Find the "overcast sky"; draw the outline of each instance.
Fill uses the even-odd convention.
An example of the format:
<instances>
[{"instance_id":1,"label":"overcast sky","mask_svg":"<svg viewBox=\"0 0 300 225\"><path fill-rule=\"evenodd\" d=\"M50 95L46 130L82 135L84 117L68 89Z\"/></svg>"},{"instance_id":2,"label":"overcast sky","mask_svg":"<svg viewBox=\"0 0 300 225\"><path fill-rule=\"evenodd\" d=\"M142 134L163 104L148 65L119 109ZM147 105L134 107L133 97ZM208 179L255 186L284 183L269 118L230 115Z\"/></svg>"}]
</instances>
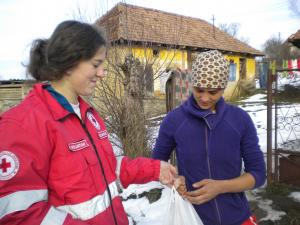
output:
<instances>
[{"instance_id":1,"label":"overcast sky","mask_svg":"<svg viewBox=\"0 0 300 225\"><path fill-rule=\"evenodd\" d=\"M119 2L125 2L129 4L137 5L202 19L212 23L213 15L215 19L215 25L224 24L236 23L240 24L238 36L248 40L248 44L257 49L262 51L262 45L272 36L276 36L280 35L284 40L297 31L300 27L300 17L294 16L288 6L288 0L253 0L249 1L237 0L228 0L224 1L220 0L128 0L126 1L110 0L10 0L0 0L0 80L9 79L21 79L25 78L25 70L22 64L28 62L28 52L32 41L37 38L45 38L49 37L57 24L64 20L75 18L79 8L92 21L106 12ZM296 0L299 5L300 0Z\"/></svg>"}]
</instances>

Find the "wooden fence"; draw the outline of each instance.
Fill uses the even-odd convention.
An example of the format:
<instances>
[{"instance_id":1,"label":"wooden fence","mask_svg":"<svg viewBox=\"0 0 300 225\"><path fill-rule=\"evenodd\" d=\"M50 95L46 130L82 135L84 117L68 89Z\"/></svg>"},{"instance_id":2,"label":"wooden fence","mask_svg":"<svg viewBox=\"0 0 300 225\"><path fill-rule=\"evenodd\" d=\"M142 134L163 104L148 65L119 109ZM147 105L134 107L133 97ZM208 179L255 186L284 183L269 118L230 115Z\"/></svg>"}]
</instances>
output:
<instances>
[{"instance_id":1,"label":"wooden fence","mask_svg":"<svg viewBox=\"0 0 300 225\"><path fill-rule=\"evenodd\" d=\"M19 80L15 81L0 81L0 113L1 113L5 111L19 103L28 93L32 86L34 82L30 81Z\"/></svg>"}]
</instances>

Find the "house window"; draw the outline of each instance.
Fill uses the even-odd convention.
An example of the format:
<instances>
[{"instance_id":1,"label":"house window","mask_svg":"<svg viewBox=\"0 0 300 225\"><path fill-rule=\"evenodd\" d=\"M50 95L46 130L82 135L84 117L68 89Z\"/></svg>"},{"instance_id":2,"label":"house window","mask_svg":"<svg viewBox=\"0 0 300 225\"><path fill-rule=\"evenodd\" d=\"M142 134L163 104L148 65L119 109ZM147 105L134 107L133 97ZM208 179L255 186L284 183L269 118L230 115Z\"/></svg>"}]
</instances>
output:
<instances>
[{"instance_id":1,"label":"house window","mask_svg":"<svg viewBox=\"0 0 300 225\"><path fill-rule=\"evenodd\" d=\"M230 67L229 76L229 81L236 81L236 69L237 65L232 61L230 59L230 63L229 67L230 65L229 69Z\"/></svg>"}]
</instances>

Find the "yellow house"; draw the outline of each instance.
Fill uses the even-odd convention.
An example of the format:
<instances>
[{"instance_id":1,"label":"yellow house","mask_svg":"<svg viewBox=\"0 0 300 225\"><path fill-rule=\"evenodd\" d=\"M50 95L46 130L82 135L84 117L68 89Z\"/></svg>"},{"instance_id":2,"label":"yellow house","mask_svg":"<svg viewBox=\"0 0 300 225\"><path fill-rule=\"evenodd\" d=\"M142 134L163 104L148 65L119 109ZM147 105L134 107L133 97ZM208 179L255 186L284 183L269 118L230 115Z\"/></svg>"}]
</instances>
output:
<instances>
[{"instance_id":1,"label":"yellow house","mask_svg":"<svg viewBox=\"0 0 300 225\"><path fill-rule=\"evenodd\" d=\"M225 97L231 95L239 81L244 80L252 80L255 76L255 56L263 56L263 53L236 39L206 21L199 19L142 7L119 3L96 21L96 25L103 27L105 31L110 44L116 48L122 49L123 52L130 53L135 57L140 59L141 63L147 64L151 67L148 73L148 87L147 91L157 95L164 94L164 87L169 69L176 68L183 70L189 70L195 54L204 51L212 49L216 49L222 52L226 57L230 64L230 81L225 93Z\"/></svg>"}]
</instances>

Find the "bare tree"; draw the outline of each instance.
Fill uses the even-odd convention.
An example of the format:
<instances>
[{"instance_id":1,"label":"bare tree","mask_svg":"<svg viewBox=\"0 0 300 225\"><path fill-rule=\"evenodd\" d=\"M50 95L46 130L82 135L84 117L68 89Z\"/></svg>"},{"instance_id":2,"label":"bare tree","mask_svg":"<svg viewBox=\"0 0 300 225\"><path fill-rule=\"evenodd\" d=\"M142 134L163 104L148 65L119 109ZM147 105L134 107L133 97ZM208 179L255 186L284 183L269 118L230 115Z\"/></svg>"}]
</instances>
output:
<instances>
[{"instance_id":1,"label":"bare tree","mask_svg":"<svg viewBox=\"0 0 300 225\"><path fill-rule=\"evenodd\" d=\"M263 52L266 54L267 58L280 60L285 59L287 59L291 57L289 50L288 44L284 42L279 34L278 36L273 36L268 39L263 45Z\"/></svg>"},{"instance_id":2,"label":"bare tree","mask_svg":"<svg viewBox=\"0 0 300 225\"><path fill-rule=\"evenodd\" d=\"M177 51L175 46L164 48L164 51L169 52L165 57L159 55L160 48L156 45L149 42L139 43L139 51L133 49L137 47L130 40L123 43L111 43L108 53L107 62L107 79L101 80L97 90L98 95L93 102L101 106L97 107L102 115L107 115L105 121L110 132L116 135L118 138L112 140L113 144L124 150L125 154L133 157L140 155L149 156L151 147L149 130L150 122L150 114L145 109L145 102L153 93L153 82L161 76L170 65ZM141 28L144 29L152 29L150 28Z\"/></svg>"},{"instance_id":3,"label":"bare tree","mask_svg":"<svg viewBox=\"0 0 300 225\"><path fill-rule=\"evenodd\" d=\"M105 1L101 0L94 0L92 3L88 4L84 1L77 1L77 2L74 6L74 8L71 8L70 11L71 16L75 19L82 22L91 23L91 24L103 14L105 10Z\"/></svg>"},{"instance_id":4,"label":"bare tree","mask_svg":"<svg viewBox=\"0 0 300 225\"><path fill-rule=\"evenodd\" d=\"M219 24L219 28L223 31L227 33L233 37L237 38L238 33L240 28L240 24L236 23L231 23L229 24Z\"/></svg>"},{"instance_id":5,"label":"bare tree","mask_svg":"<svg viewBox=\"0 0 300 225\"><path fill-rule=\"evenodd\" d=\"M115 24L110 24L110 19L106 24L98 21L94 24L98 26L103 26L109 43L106 66L107 75L105 79L100 80L92 100L92 104L96 107L104 119L108 129L113 137L111 140L113 144L123 150L125 154L134 157L138 155L149 155L151 146L149 128L150 124L149 115L145 110L145 100L153 95L153 84L154 80L159 79L172 62L178 50L176 45L162 46L156 43L149 41L145 41L135 42L126 37L122 40L114 41L110 35L112 35ZM128 19L135 19L129 16L127 12L123 16L126 18L121 18L125 29L125 33L135 30L136 39L145 40L149 40L148 34L160 36L161 32L160 28L154 27L146 27L143 22L143 18L139 18L136 23L128 23ZM169 29L168 32L173 39L178 41L179 33L183 31L179 20L176 27L167 26L163 29ZM78 19L84 19L88 18L82 10L78 9L76 14ZM164 36L159 38L164 41ZM161 51L168 54L160 54Z\"/></svg>"},{"instance_id":6,"label":"bare tree","mask_svg":"<svg viewBox=\"0 0 300 225\"><path fill-rule=\"evenodd\" d=\"M143 88L144 84L142 79L143 67L138 60L131 55L128 55L121 64L116 64L112 62L110 57L108 56L107 70L108 76L104 79L100 81L96 91L96 96L94 96L93 103L102 115L105 115L104 119L110 132L115 135L111 140L113 144L121 149L123 149L126 154L134 157L138 155L149 155L148 146L147 119L144 110L144 93Z\"/></svg>"},{"instance_id":7,"label":"bare tree","mask_svg":"<svg viewBox=\"0 0 300 225\"><path fill-rule=\"evenodd\" d=\"M238 34L240 29L240 24L238 23L233 23L227 24L223 23L225 24L219 24L219 29L225 32L231 36L245 43L249 43L249 39L241 36L239 38Z\"/></svg>"}]
</instances>

